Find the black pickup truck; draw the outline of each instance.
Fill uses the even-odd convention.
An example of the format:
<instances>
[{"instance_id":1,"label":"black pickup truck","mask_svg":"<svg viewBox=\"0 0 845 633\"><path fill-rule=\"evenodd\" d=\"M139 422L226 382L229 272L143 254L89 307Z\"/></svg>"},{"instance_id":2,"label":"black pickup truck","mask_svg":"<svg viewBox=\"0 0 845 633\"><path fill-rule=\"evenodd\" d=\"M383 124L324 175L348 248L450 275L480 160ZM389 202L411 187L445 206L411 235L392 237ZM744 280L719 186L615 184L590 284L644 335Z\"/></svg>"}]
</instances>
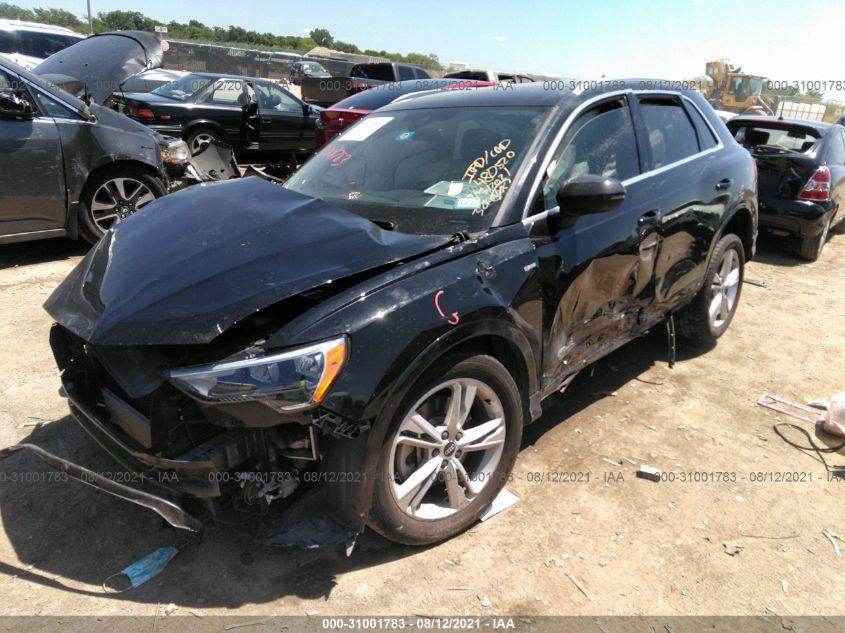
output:
<instances>
[{"instance_id":1,"label":"black pickup truck","mask_svg":"<svg viewBox=\"0 0 845 633\"><path fill-rule=\"evenodd\" d=\"M302 100L310 104L328 107L351 95L374 86L390 82L418 79L430 79L430 74L421 67L395 62L374 63L358 64L352 67L348 77L335 77L330 79L313 77L303 77L301 84L301 90Z\"/></svg>"}]
</instances>

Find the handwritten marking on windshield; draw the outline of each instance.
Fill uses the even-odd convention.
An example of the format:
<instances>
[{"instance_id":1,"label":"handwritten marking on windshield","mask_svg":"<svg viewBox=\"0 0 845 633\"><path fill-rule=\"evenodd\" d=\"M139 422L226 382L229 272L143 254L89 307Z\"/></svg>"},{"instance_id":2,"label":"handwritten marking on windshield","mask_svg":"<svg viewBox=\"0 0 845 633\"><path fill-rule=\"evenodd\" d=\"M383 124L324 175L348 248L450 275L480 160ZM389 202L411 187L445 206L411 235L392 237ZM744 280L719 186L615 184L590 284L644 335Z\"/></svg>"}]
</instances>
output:
<instances>
[{"instance_id":1,"label":"handwritten marking on windshield","mask_svg":"<svg viewBox=\"0 0 845 633\"><path fill-rule=\"evenodd\" d=\"M451 313L451 316L448 318L441 308L439 301L441 296L445 294L445 291L439 290L436 294L434 300L436 308L441 317L447 318L447 322L451 325L457 325L460 321L459 315L457 311Z\"/></svg>"},{"instance_id":2,"label":"handwritten marking on windshield","mask_svg":"<svg viewBox=\"0 0 845 633\"><path fill-rule=\"evenodd\" d=\"M336 168L351 158L353 156L343 148L330 148L320 153L320 156L328 160L333 168Z\"/></svg>"},{"instance_id":3,"label":"handwritten marking on windshield","mask_svg":"<svg viewBox=\"0 0 845 633\"><path fill-rule=\"evenodd\" d=\"M509 162L517 153L508 149L511 143L510 139L503 139L490 150L486 150L484 154L473 160L467 168L463 176L463 180L481 185L489 192L486 198L479 207L473 211L473 215L477 214L483 215L485 210L493 203L502 199L512 182L510 171L508 167Z\"/></svg>"}]
</instances>

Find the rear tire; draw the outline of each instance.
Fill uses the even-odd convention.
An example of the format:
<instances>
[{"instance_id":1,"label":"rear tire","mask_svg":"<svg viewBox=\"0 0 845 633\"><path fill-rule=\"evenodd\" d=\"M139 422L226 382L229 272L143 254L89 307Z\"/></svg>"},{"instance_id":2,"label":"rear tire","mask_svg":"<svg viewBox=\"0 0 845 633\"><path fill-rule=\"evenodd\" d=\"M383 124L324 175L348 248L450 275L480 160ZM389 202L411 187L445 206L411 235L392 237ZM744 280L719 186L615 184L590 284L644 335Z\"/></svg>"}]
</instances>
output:
<instances>
[{"instance_id":1,"label":"rear tire","mask_svg":"<svg viewBox=\"0 0 845 633\"><path fill-rule=\"evenodd\" d=\"M691 303L676 314L676 323L678 334L686 339L701 343L712 344L727 330L735 314L740 298L744 276L745 255L743 244L739 237L733 234L729 234L722 237L716 245L706 272L704 284Z\"/></svg>"},{"instance_id":2,"label":"rear tire","mask_svg":"<svg viewBox=\"0 0 845 633\"><path fill-rule=\"evenodd\" d=\"M91 244L96 243L113 224L125 218L155 199L165 195L166 191L164 185L158 177L138 166L117 164L97 172L88 179L80 196L79 219L79 235Z\"/></svg>"},{"instance_id":3,"label":"rear tire","mask_svg":"<svg viewBox=\"0 0 845 633\"><path fill-rule=\"evenodd\" d=\"M198 127L189 131L185 138L186 143L192 156L200 153L210 141L222 142L222 138L218 132L208 127Z\"/></svg>"},{"instance_id":4,"label":"rear tire","mask_svg":"<svg viewBox=\"0 0 845 633\"><path fill-rule=\"evenodd\" d=\"M390 540L407 545L425 545L448 539L473 525L501 491L512 469L520 448L523 420L522 398L512 376L496 359L484 354L458 361L454 359L440 363L422 376L401 404L382 449L377 468L373 506L369 522L370 527ZM451 427L449 420L463 418L460 424ZM455 418L449 416L452 402L461 404L453 409Z\"/></svg>"},{"instance_id":5,"label":"rear tire","mask_svg":"<svg viewBox=\"0 0 845 633\"><path fill-rule=\"evenodd\" d=\"M805 260L813 262L818 260L821 255L829 233L830 227L830 218L825 223L821 233L817 236L808 238L803 238L800 245L800 257Z\"/></svg>"}]
</instances>

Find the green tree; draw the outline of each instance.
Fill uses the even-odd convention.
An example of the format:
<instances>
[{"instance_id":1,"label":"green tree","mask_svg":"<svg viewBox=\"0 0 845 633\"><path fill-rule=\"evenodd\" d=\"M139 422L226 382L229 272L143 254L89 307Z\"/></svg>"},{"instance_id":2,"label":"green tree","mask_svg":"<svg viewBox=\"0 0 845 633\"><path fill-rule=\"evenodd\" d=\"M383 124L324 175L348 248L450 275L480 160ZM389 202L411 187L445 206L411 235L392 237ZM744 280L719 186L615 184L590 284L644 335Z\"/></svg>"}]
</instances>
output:
<instances>
[{"instance_id":1,"label":"green tree","mask_svg":"<svg viewBox=\"0 0 845 633\"><path fill-rule=\"evenodd\" d=\"M318 46L322 46L332 48L335 44L332 36L327 29L317 28L310 31L309 36Z\"/></svg>"},{"instance_id":2,"label":"green tree","mask_svg":"<svg viewBox=\"0 0 845 633\"><path fill-rule=\"evenodd\" d=\"M15 5L3 2L0 2L0 18L7 19L15 19L29 21L34 21L34 15L32 11Z\"/></svg>"}]
</instances>

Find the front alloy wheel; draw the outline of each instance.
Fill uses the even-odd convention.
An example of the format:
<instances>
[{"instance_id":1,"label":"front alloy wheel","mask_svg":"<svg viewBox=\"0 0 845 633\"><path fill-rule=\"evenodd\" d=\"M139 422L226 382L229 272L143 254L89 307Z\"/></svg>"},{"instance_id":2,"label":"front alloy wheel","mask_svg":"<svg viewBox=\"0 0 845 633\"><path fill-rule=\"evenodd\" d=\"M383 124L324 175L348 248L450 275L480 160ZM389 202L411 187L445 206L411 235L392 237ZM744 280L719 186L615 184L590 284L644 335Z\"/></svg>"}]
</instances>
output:
<instances>
[{"instance_id":1,"label":"front alloy wheel","mask_svg":"<svg viewBox=\"0 0 845 633\"><path fill-rule=\"evenodd\" d=\"M157 197L145 183L130 177L116 177L101 184L94 194L90 210L93 222L104 233L112 224L125 218L155 199Z\"/></svg>"},{"instance_id":2,"label":"front alloy wheel","mask_svg":"<svg viewBox=\"0 0 845 633\"><path fill-rule=\"evenodd\" d=\"M384 445L379 463L370 525L384 536L400 543L422 545L446 539L468 528L486 509L502 488L517 456L521 435L523 410L521 396L511 375L497 360L480 354L450 365L438 366L421 378L405 400Z\"/></svg>"},{"instance_id":3,"label":"front alloy wheel","mask_svg":"<svg viewBox=\"0 0 845 633\"><path fill-rule=\"evenodd\" d=\"M447 517L461 509L477 497L489 482L502 455L506 434L502 404L490 386L474 379L462 378L443 382L430 390L408 412L392 442L389 473L394 499L402 511L413 517L421 519L435 519Z\"/></svg>"}]
</instances>

